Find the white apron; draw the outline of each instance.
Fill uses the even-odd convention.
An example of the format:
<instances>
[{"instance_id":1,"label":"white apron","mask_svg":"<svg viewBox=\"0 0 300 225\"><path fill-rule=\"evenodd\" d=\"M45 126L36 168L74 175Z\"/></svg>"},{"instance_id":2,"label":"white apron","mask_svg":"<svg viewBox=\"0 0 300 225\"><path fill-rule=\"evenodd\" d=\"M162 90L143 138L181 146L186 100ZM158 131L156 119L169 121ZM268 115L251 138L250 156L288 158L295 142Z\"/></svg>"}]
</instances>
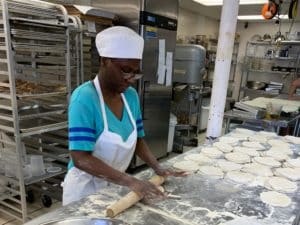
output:
<instances>
[{"instance_id":1,"label":"white apron","mask_svg":"<svg viewBox=\"0 0 300 225\"><path fill-rule=\"evenodd\" d=\"M127 110L129 117L134 129L132 133L128 137L127 141L123 141L122 137L118 134L109 131L108 127L107 118L105 110L105 105L100 86L98 76L94 80L94 84L96 88L99 98L103 120L104 126L104 130L96 141L95 148L92 155L100 159L115 169L124 172L128 167L130 163L135 150L137 139L137 134L136 123L132 115L131 111L125 98L123 94L121 94L125 109ZM69 204L71 202L76 201L82 198L92 194L98 191L102 188L108 185L108 182L104 180L91 175L73 166L68 172L65 178L63 186L63 205Z\"/></svg>"}]
</instances>

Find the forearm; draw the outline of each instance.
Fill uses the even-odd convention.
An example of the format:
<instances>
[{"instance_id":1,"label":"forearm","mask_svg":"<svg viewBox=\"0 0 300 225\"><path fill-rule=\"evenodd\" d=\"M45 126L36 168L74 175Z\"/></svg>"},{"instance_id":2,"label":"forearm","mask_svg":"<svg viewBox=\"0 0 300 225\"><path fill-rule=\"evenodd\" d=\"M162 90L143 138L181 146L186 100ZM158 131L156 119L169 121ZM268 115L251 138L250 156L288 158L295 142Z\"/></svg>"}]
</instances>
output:
<instances>
[{"instance_id":1,"label":"forearm","mask_svg":"<svg viewBox=\"0 0 300 225\"><path fill-rule=\"evenodd\" d=\"M138 138L135 154L141 158L148 166L152 168L156 171L156 170L160 169L160 166L157 160L152 153L149 148L145 141L141 138Z\"/></svg>"},{"instance_id":2,"label":"forearm","mask_svg":"<svg viewBox=\"0 0 300 225\"><path fill-rule=\"evenodd\" d=\"M107 181L124 186L130 186L133 181L137 179L135 178L117 170L106 164L106 163L90 154L85 154L84 157L80 157L80 159L76 156L72 155L73 160L76 167L94 176L105 179Z\"/></svg>"}]
</instances>

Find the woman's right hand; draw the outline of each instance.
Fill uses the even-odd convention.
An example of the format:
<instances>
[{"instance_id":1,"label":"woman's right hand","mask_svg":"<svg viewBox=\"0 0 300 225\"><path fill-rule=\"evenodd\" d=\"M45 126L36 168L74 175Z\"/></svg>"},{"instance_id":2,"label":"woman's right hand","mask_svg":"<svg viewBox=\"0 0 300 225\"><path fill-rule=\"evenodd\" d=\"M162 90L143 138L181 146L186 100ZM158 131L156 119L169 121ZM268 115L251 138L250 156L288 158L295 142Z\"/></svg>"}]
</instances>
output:
<instances>
[{"instance_id":1,"label":"woman's right hand","mask_svg":"<svg viewBox=\"0 0 300 225\"><path fill-rule=\"evenodd\" d=\"M157 199L162 199L166 198L166 196L163 192L159 190L157 186L146 180L142 180L134 179L130 182L129 187L130 189L135 192L139 195L146 200Z\"/></svg>"}]
</instances>

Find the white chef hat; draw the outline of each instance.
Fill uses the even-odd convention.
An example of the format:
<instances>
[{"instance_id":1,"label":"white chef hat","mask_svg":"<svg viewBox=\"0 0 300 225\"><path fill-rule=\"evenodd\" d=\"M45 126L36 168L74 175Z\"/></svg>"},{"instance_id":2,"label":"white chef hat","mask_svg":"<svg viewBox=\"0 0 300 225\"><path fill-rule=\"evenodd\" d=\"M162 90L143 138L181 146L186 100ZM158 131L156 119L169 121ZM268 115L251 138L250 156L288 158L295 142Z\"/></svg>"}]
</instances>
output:
<instances>
[{"instance_id":1,"label":"white chef hat","mask_svg":"<svg viewBox=\"0 0 300 225\"><path fill-rule=\"evenodd\" d=\"M126 27L122 26L115 26L106 29L98 33L95 41L98 52L101 57L115 58L130 59L142 59L143 50L144 46L144 41L142 37L132 30Z\"/></svg>"}]
</instances>

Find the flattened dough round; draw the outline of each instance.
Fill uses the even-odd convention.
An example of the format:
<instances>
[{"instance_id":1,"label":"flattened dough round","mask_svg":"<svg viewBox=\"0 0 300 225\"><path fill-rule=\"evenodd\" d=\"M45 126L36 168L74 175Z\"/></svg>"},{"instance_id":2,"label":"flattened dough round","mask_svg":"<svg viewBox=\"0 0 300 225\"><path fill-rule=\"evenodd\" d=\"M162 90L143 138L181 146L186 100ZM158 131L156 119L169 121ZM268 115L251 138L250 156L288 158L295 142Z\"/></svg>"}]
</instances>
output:
<instances>
[{"instance_id":1,"label":"flattened dough round","mask_svg":"<svg viewBox=\"0 0 300 225\"><path fill-rule=\"evenodd\" d=\"M211 176L215 178L223 178L224 174L220 168L212 166L201 166L199 169L199 173L202 173L200 174Z\"/></svg>"},{"instance_id":2,"label":"flattened dough round","mask_svg":"<svg viewBox=\"0 0 300 225\"><path fill-rule=\"evenodd\" d=\"M267 166L257 163L249 163L251 164L246 164L241 170L245 172L253 174L258 176L267 177L273 176L273 173L271 169Z\"/></svg>"},{"instance_id":3,"label":"flattened dough round","mask_svg":"<svg viewBox=\"0 0 300 225\"><path fill-rule=\"evenodd\" d=\"M240 139L239 138L231 137L223 136L225 137L221 137L219 140L219 142L224 143L230 144L234 144L238 143Z\"/></svg>"},{"instance_id":4,"label":"flattened dough round","mask_svg":"<svg viewBox=\"0 0 300 225\"><path fill-rule=\"evenodd\" d=\"M240 128L236 128L234 131L234 132L239 133L245 134L251 136L255 134L255 131L249 130L250 129Z\"/></svg>"},{"instance_id":5,"label":"flattened dough round","mask_svg":"<svg viewBox=\"0 0 300 225\"><path fill-rule=\"evenodd\" d=\"M256 178L251 174L238 171L231 171L227 173L226 178L233 181L237 183L246 184L251 182Z\"/></svg>"},{"instance_id":6,"label":"flattened dough round","mask_svg":"<svg viewBox=\"0 0 300 225\"><path fill-rule=\"evenodd\" d=\"M225 154L225 158L230 161L241 164L245 163L249 163L250 161L250 157L246 154L244 154L239 152L235 152L233 153L229 153Z\"/></svg>"},{"instance_id":7,"label":"flattened dough round","mask_svg":"<svg viewBox=\"0 0 300 225\"><path fill-rule=\"evenodd\" d=\"M300 138L299 137L289 136L285 136L284 138L285 140L294 144L300 144Z\"/></svg>"},{"instance_id":8,"label":"flattened dough round","mask_svg":"<svg viewBox=\"0 0 300 225\"><path fill-rule=\"evenodd\" d=\"M177 162L173 164L173 167L180 170L184 171L193 172L191 171L196 171L198 170L200 166L195 162L191 161L179 161L181 162Z\"/></svg>"},{"instance_id":9,"label":"flattened dough round","mask_svg":"<svg viewBox=\"0 0 300 225\"><path fill-rule=\"evenodd\" d=\"M273 158L271 157L267 157L267 156L265 157L255 157L253 158L253 162L255 162L266 166L273 167L280 167L281 165L281 163Z\"/></svg>"},{"instance_id":10,"label":"flattened dough round","mask_svg":"<svg viewBox=\"0 0 300 225\"><path fill-rule=\"evenodd\" d=\"M231 152L233 149L234 148L230 145L226 143L219 142L215 142L214 144L213 142L213 147L215 147L219 149L221 151L225 153Z\"/></svg>"},{"instance_id":11,"label":"flattened dough round","mask_svg":"<svg viewBox=\"0 0 300 225\"><path fill-rule=\"evenodd\" d=\"M249 135L242 133L233 132L231 133L230 133L229 137L237 138L238 139L242 141L244 140L248 140L249 136Z\"/></svg>"},{"instance_id":12,"label":"flattened dough round","mask_svg":"<svg viewBox=\"0 0 300 225\"><path fill-rule=\"evenodd\" d=\"M287 195L283 194L273 191L269 191L267 192L262 192L260 195L260 197L261 201L272 206L285 207L289 206L291 204L291 200Z\"/></svg>"},{"instance_id":13,"label":"flattened dough round","mask_svg":"<svg viewBox=\"0 0 300 225\"><path fill-rule=\"evenodd\" d=\"M268 139L268 137L272 138L273 137L277 137L277 134L273 132L260 131L256 134L259 135L261 135L267 137Z\"/></svg>"},{"instance_id":14,"label":"flattened dough round","mask_svg":"<svg viewBox=\"0 0 300 225\"><path fill-rule=\"evenodd\" d=\"M224 160L219 160L217 163L217 164L220 168L221 170L222 168L222 171L226 172L239 170L243 167L241 166L243 165L232 162Z\"/></svg>"},{"instance_id":15,"label":"flattened dough round","mask_svg":"<svg viewBox=\"0 0 300 225\"><path fill-rule=\"evenodd\" d=\"M278 161L283 161L288 159L289 157L288 155L276 150L270 150L265 152L261 155L271 157Z\"/></svg>"},{"instance_id":16,"label":"flattened dough round","mask_svg":"<svg viewBox=\"0 0 300 225\"><path fill-rule=\"evenodd\" d=\"M240 152L244 154L246 154L250 156L260 156L259 152L254 148L250 148L241 146L238 146L234 147L234 152Z\"/></svg>"},{"instance_id":17,"label":"flattened dough round","mask_svg":"<svg viewBox=\"0 0 300 225\"><path fill-rule=\"evenodd\" d=\"M196 163L200 165L205 164L210 164L214 162L214 160L208 157L203 154L199 154L199 153L197 154L190 154L184 157L185 160L190 161L196 162Z\"/></svg>"},{"instance_id":18,"label":"flattened dough round","mask_svg":"<svg viewBox=\"0 0 300 225\"><path fill-rule=\"evenodd\" d=\"M202 153L207 156L211 158L218 158L222 156L223 154L223 152L222 152L215 147L206 147L202 149L201 152Z\"/></svg>"},{"instance_id":19,"label":"flattened dough round","mask_svg":"<svg viewBox=\"0 0 300 225\"><path fill-rule=\"evenodd\" d=\"M284 148L276 146L272 147L268 150L271 151L277 151L283 154L289 155L293 155L293 150L292 150L288 147L289 148Z\"/></svg>"},{"instance_id":20,"label":"flattened dough round","mask_svg":"<svg viewBox=\"0 0 300 225\"><path fill-rule=\"evenodd\" d=\"M289 148L290 146L289 144L281 140L276 139L272 139L268 141L268 145L269 144L274 147L277 146L275 147L285 148Z\"/></svg>"},{"instance_id":21,"label":"flattened dough round","mask_svg":"<svg viewBox=\"0 0 300 225\"><path fill-rule=\"evenodd\" d=\"M285 164L287 166L293 168L300 168L300 158L296 158L298 159L288 159Z\"/></svg>"},{"instance_id":22,"label":"flattened dough round","mask_svg":"<svg viewBox=\"0 0 300 225\"><path fill-rule=\"evenodd\" d=\"M267 143L267 139L268 141L267 137L260 135L256 134L256 135L249 137L250 142L251 141L263 143Z\"/></svg>"},{"instance_id":23,"label":"flattened dough round","mask_svg":"<svg viewBox=\"0 0 300 225\"><path fill-rule=\"evenodd\" d=\"M282 192L291 193L296 191L297 189L297 184L294 182L288 180L288 179L281 177L272 177L265 181L265 187L271 190Z\"/></svg>"},{"instance_id":24,"label":"flattened dough round","mask_svg":"<svg viewBox=\"0 0 300 225\"><path fill-rule=\"evenodd\" d=\"M282 177L284 177L292 181L295 181L300 180L300 168L277 168L274 172L275 175Z\"/></svg>"},{"instance_id":25,"label":"flattened dough round","mask_svg":"<svg viewBox=\"0 0 300 225\"><path fill-rule=\"evenodd\" d=\"M266 148L258 142L256 141L246 141L241 144L245 147L252 148L253 148L257 150L263 150Z\"/></svg>"}]
</instances>

